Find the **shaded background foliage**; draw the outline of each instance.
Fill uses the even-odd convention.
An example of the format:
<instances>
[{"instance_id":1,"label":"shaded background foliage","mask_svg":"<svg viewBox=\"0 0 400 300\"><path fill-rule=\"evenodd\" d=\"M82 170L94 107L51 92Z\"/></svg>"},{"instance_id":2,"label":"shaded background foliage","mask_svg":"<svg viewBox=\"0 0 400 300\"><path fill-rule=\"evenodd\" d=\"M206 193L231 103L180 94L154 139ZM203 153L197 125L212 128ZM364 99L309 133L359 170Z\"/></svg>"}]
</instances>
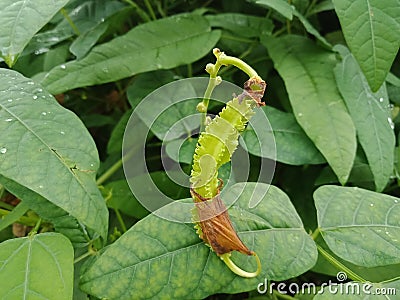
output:
<instances>
[{"instance_id":1,"label":"shaded background foliage","mask_svg":"<svg viewBox=\"0 0 400 300\"><path fill-rule=\"evenodd\" d=\"M281 294L259 296L255 289L266 278L277 281L322 283L335 278L337 271L345 271L350 281L372 281L374 288L393 287L400 295L400 225L398 137L400 81L399 76L400 0L352 0L152 1L73 1L24 1L0 0L2 27L0 34L0 157L1 210L0 281L8 283L0 291L2 298L34 298L36 294L52 299L120 298L226 298L220 293L235 294L232 298L276 299ZM250 280L235 277L198 238L190 224L174 224L148 214L131 193L121 168L122 138L129 116L142 99L162 85L180 79L205 75L204 66L214 60L210 52L215 46L248 62L268 84L264 109L275 135L277 164L272 186L261 204L251 209L246 206L253 188L267 189L263 184L251 183L245 186L243 195L231 210L232 220L241 237L258 252L264 264L262 275ZM152 128L146 144L146 160L153 180L164 193L174 199L190 198L188 189L173 183L163 170L159 153L163 151L188 173L196 141L182 130L161 150L161 139L172 124L194 111L195 104L179 107ZM250 182L257 178L262 159L276 158L267 145L259 147L250 125L242 136L251 160ZM235 68L227 67L219 72L223 79L241 86L247 78ZM239 183L227 189L224 200L229 201L245 184ZM235 255L237 263L252 268L252 260ZM340 298L344 296L323 294L314 298ZM222 108L214 103L210 108L214 114ZM369 295L353 295L351 299L368 299ZM221 170L221 177L226 178L227 170ZM142 123L152 122L143 115ZM137 130L145 129L143 124L137 124Z\"/></svg>"}]
</instances>

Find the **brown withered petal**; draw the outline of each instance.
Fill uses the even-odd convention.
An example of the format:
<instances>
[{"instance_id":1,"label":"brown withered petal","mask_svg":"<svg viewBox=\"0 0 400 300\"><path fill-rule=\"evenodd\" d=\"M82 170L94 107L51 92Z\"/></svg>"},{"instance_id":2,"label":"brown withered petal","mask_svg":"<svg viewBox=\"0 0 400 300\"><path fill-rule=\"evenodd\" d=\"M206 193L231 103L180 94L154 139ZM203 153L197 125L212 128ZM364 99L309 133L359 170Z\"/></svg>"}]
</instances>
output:
<instances>
[{"instance_id":1,"label":"brown withered petal","mask_svg":"<svg viewBox=\"0 0 400 300\"><path fill-rule=\"evenodd\" d=\"M195 203L198 212L199 222L202 232L201 238L215 251L218 256L235 250L247 255L253 255L254 253L245 246L238 236L232 225L226 208L221 199L220 194L219 194L212 199Z\"/></svg>"}]
</instances>

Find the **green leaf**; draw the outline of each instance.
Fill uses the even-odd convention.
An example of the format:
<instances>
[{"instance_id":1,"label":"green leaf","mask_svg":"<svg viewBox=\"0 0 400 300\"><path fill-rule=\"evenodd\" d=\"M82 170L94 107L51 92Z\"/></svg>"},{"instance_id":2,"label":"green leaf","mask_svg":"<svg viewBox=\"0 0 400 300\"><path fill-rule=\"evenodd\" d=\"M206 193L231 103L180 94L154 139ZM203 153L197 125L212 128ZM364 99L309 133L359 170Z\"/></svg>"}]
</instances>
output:
<instances>
[{"instance_id":1,"label":"green leaf","mask_svg":"<svg viewBox=\"0 0 400 300\"><path fill-rule=\"evenodd\" d=\"M51 93L56 94L75 88L109 82L132 76L136 74L159 69L169 69L184 64L189 64L201 58L213 48L220 37L220 31L212 31L205 17L193 14L183 14L162 19L137 26L126 34L96 47L82 60L70 62L53 69L45 76L42 83Z\"/></svg>"},{"instance_id":2,"label":"green leaf","mask_svg":"<svg viewBox=\"0 0 400 300\"><path fill-rule=\"evenodd\" d=\"M400 221L398 217L400 213L400 200L394 197L369 191L354 187L323 186L316 190L314 196L318 217L318 222L321 234L331 250L337 255L343 259L360 266L371 267L400 263Z\"/></svg>"},{"instance_id":3,"label":"green leaf","mask_svg":"<svg viewBox=\"0 0 400 300\"><path fill-rule=\"evenodd\" d=\"M372 92L365 78L352 54L343 46L337 46L336 48L341 53L343 60L335 68L335 74L339 89L344 99L350 114L355 125L360 143L363 148L369 163L371 170L374 175L376 190L381 192L385 187L393 170L394 157L395 137L393 129L391 127L393 123L388 109L389 105L388 96L384 85L375 93Z\"/></svg>"},{"instance_id":4,"label":"green leaf","mask_svg":"<svg viewBox=\"0 0 400 300\"><path fill-rule=\"evenodd\" d=\"M0 43L1 55L10 68L16 61L19 55L37 31L39 31L69 0L55 0L50 2L45 0L39 0L35 1L23 0L18 1L10 0L3 0L1 4L0 16L0 20L2 20L2 29L0 33Z\"/></svg>"},{"instance_id":5,"label":"green leaf","mask_svg":"<svg viewBox=\"0 0 400 300\"><path fill-rule=\"evenodd\" d=\"M216 27L225 29L232 32L236 35L247 37L247 38L258 37L261 35L269 35L272 33L273 25L272 21L267 18L259 17L248 15L236 13L222 13L215 15L207 15L206 18L210 23L211 27Z\"/></svg>"},{"instance_id":6,"label":"green leaf","mask_svg":"<svg viewBox=\"0 0 400 300\"><path fill-rule=\"evenodd\" d=\"M0 68L0 174L38 194L72 215L80 222L93 229L104 238L106 237L108 218L107 208L95 182L95 178L99 163L97 149L89 133L76 115L60 106L52 96L45 92L38 85L14 71Z\"/></svg>"},{"instance_id":7,"label":"green leaf","mask_svg":"<svg viewBox=\"0 0 400 300\"><path fill-rule=\"evenodd\" d=\"M331 49L333 47L332 46L314 27L308 20L306 20L308 19L295 9L294 8L293 13L300 21L303 25L307 32L317 38L327 49Z\"/></svg>"},{"instance_id":8,"label":"green leaf","mask_svg":"<svg viewBox=\"0 0 400 300\"><path fill-rule=\"evenodd\" d=\"M178 139L168 142L165 148L167 155L175 161L178 162L189 164L191 165L198 138L190 138L192 137L185 139Z\"/></svg>"},{"instance_id":9,"label":"green leaf","mask_svg":"<svg viewBox=\"0 0 400 300\"><path fill-rule=\"evenodd\" d=\"M108 199L107 204L111 208L120 210L122 212L127 215L132 216L138 219L145 217L149 213L138 201L133 195L126 180L120 180L114 181L109 183L104 187L111 197Z\"/></svg>"},{"instance_id":10,"label":"green leaf","mask_svg":"<svg viewBox=\"0 0 400 300\"><path fill-rule=\"evenodd\" d=\"M388 0L384 1L378 0L333 0L336 12L339 18L346 41L352 53L357 60L373 92L377 91L385 80L386 76L389 71L398 51L400 43L400 4L398 0Z\"/></svg>"},{"instance_id":11,"label":"green leaf","mask_svg":"<svg viewBox=\"0 0 400 300\"><path fill-rule=\"evenodd\" d=\"M335 285L329 286L325 286L323 292L322 291L312 299L319 300L329 299L352 300L385 300L390 299L394 300L399 298L397 296L400 292L400 279L395 281L378 283L372 283L368 282L364 283L356 282L340 283Z\"/></svg>"},{"instance_id":12,"label":"green leaf","mask_svg":"<svg viewBox=\"0 0 400 300\"><path fill-rule=\"evenodd\" d=\"M34 235L28 237L8 240L0 244L0 278L2 287L0 290L0 298L5 299L72 299L73 287L73 249L68 239L62 235L57 233L42 233L44 234Z\"/></svg>"},{"instance_id":13,"label":"green leaf","mask_svg":"<svg viewBox=\"0 0 400 300\"><path fill-rule=\"evenodd\" d=\"M296 276L311 268L315 263L317 255L315 244L304 230L300 219L287 196L276 187L258 183L241 183L233 186L223 197L226 203L237 202L229 211L233 223L244 242L253 250L257 252L263 265L262 274L252 279L238 277L230 271L216 255L200 240L191 224L171 222L152 214L137 223L113 244L92 264L88 268L81 278L81 288L88 293L100 298L125 299L147 299L151 298L182 299L200 299L215 293L233 293L254 290L265 277L272 280L282 280ZM233 260L244 269L251 270L255 268L254 258L234 253ZM176 210L172 204L162 208L164 212L182 219L191 214L189 204L186 210ZM249 209L249 200L252 195L262 200ZM188 198L187 203L192 202Z\"/></svg>"},{"instance_id":14,"label":"green leaf","mask_svg":"<svg viewBox=\"0 0 400 300\"><path fill-rule=\"evenodd\" d=\"M135 77L133 83L127 87L127 98L133 109L147 96L158 88L168 83L173 81L175 76L173 72L168 70L156 70L158 71L149 72L141 74Z\"/></svg>"},{"instance_id":15,"label":"green leaf","mask_svg":"<svg viewBox=\"0 0 400 300\"><path fill-rule=\"evenodd\" d=\"M300 127L291 113L286 113L269 106L262 107L271 125L276 145L276 160L283 163L295 165L312 164L317 164L324 163L325 160L318 150ZM260 136L255 134L254 130L251 125L257 122L265 122L265 120L258 118L259 112L257 112L255 116L252 117L251 123L244 132L243 137L248 152L259 157L262 152L268 154L264 157L275 159L275 153L271 153L271 146L268 144L272 141L263 141ZM260 146L264 149L261 151ZM264 130L267 131L268 127Z\"/></svg>"},{"instance_id":16,"label":"green leaf","mask_svg":"<svg viewBox=\"0 0 400 300\"><path fill-rule=\"evenodd\" d=\"M127 110L120 119L117 124L112 131L111 134L110 138L107 145L107 152L108 154L115 153L121 153L122 149L122 142L125 129L129 119L132 113L132 110Z\"/></svg>"},{"instance_id":17,"label":"green leaf","mask_svg":"<svg viewBox=\"0 0 400 300\"><path fill-rule=\"evenodd\" d=\"M265 7L271 8L275 10L283 16L288 19L291 20L293 19L293 15L294 7L290 5L287 1L283 0L251 0L251 2L253 2L258 5Z\"/></svg>"},{"instance_id":18,"label":"green leaf","mask_svg":"<svg viewBox=\"0 0 400 300\"><path fill-rule=\"evenodd\" d=\"M90 241L98 237L88 230L83 224L78 222L74 217L59 207L48 201L40 195L17 183L2 176L0 176L0 181L6 188L10 192L17 197L22 200L22 203L26 203L28 207L39 215L43 220L50 221L54 226L54 230L66 236L71 242L75 248L86 247Z\"/></svg>"},{"instance_id":19,"label":"green leaf","mask_svg":"<svg viewBox=\"0 0 400 300\"><path fill-rule=\"evenodd\" d=\"M25 202L20 202L11 212L4 216L0 219L0 231L4 229L10 225L16 222L21 217L29 210L29 206L24 203Z\"/></svg>"},{"instance_id":20,"label":"green leaf","mask_svg":"<svg viewBox=\"0 0 400 300\"><path fill-rule=\"evenodd\" d=\"M102 23L97 26L96 26L92 29L87 31L74 40L70 47L70 51L75 55L78 60L84 57L96 43L100 38L106 31L108 28L109 24L107 23Z\"/></svg>"},{"instance_id":21,"label":"green leaf","mask_svg":"<svg viewBox=\"0 0 400 300\"><path fill-rule=\"evenodd\" d=\"M291 104L297 121L327 160L342 184L346 183L352 167L357 145L354 126L336 86L333 71L336 61L334 54L319 48L306 38L293 35L289 35L281 38L270 38L263 41L279 73L285 82Z\"/></svg>"}]
</instances>

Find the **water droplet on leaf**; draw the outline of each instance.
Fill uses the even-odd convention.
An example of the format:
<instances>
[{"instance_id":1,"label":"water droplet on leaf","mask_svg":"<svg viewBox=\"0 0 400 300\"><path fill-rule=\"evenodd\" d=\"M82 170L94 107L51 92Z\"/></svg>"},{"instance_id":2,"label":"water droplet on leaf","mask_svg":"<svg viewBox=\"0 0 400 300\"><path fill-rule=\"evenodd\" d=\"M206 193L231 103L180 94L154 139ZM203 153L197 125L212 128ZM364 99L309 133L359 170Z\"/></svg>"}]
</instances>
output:
<instances>
[{"instance_id":1,"label":"water droplet on leaf","mask_svg":"<svg viewBox=\"0 0 400 300\"><path fill-rule=\"evenodd\" d=\"M66 69L66 65L62 64L61 66L60 64L60 68L65 70Z\"/></svg>"},{"instance_id":2,"label":"water droplet on leaf","mask_svg":"<svg viewBox=\"0 0 400 300\"><path fill-rule=\"evenodd\" d=\"M4 147L0 149L0 153L3 154L5 154L7 152L7 148Z\"/></svg>"}]
</instances>

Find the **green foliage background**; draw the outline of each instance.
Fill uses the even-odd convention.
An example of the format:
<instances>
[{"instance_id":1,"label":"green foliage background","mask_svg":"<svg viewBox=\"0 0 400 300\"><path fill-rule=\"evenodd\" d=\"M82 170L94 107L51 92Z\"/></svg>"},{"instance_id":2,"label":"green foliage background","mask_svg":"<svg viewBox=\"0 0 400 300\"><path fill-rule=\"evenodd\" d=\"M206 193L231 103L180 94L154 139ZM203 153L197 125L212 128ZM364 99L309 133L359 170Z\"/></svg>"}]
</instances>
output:
<instances>
[{"instance_id":1,"label":"green foliage background","mask_svg":"<svg viewBox=\"0 0 400 300\"><path fill-rule=\"evenodd\" d=\"M225 299L229 293L232 299L252 298L256 299L306 299L305 295L257 294L257 285L265 280L320 284L334 278L339 270L347 273L348 281L371 282L374 292L383 287L392 288L398 295L374 296L363 293L356 295L307 295L307 299L400 299L400 208L398 131L400 95L400 0L262 0L240 1L154 0L132 1L78 0L30 1L0 0L0 180L0 278L2 299L150 299ZM260 150L252 126L246 129L241 142L246 143L252 167L248 183L237 183L224 190L224 201L228 201L241 191L239 200L229 211L238 234L261 258L264 270L256 279L246 279L235 276L197 236L192 225L169 222L147 212L132 195L121 168L122 138L129 116L144 97L162 85L179 79L205 75L205 64L215 61L211 53L214 47L245 60L268 84L263 110L269 119L276 142L276 172L271 186L250 181L260 168L261 159L275 158L266 144ZM146 157L152 179L165 194L180 201L190 202L188 189L173 183L164 171L160 160L161 142L171 125L185 117L196 106L194 101L191 106L180 106L153 127L147 140ZM168 143L164 151L171 159L179 162L188 174L196 141L183 127ZM225 66L220 73L223 79L241 86L247 78L235 68ZM234 260L245 269L254 269L254 260L234 254ZM263 194L263 201L250 209L248 202L253 192ZM15 238L16 223L27 226L22 237ZM163 208L167 213L179 215L191 214L187 211L176 212L167 206ZM138 131L151 121L144 113ZM199 124L189 124L192 131Z\"/></svg>"}]
</instances>

